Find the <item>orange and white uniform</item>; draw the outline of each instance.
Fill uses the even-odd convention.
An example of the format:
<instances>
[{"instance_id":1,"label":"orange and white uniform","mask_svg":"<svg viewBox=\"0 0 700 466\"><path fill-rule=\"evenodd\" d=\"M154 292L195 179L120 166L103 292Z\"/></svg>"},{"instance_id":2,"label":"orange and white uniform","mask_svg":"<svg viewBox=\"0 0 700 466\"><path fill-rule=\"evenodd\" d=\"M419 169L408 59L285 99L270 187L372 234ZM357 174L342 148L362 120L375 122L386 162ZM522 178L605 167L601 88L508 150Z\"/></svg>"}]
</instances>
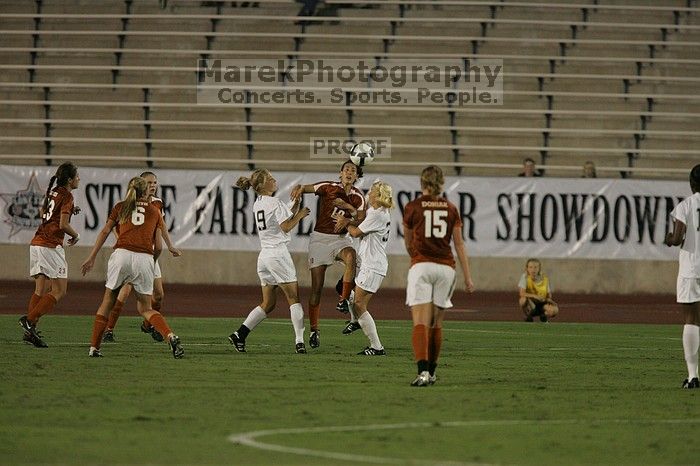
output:
<instances>
[{"instance_id":1,"label":"orange and white uniform","mask_svg":"<svg viewBox=\"0 0 700 466\"><path fill-rule=\"evenodd\" d=\"M42 274L52 279L61 278L67 278L67 264L63 247L65 233L60 227L60 219L62 214L73 215L74 199L70 191L64 187L56 187L49 192L49 200L47 208L42 217L43 220L30 244L30 277Z\"/></svg>"},{"instance_id":2,"label":"orange and white uniform","mask_svg":"<svg viewBox=\"0 0 700 466\"><path fill-rule=\"evenodd\" d=\"M351 218L350 213L333 205L334 199L339 198L351 205L358 210L365 210L366 200L361 190L353 186L349 194L345 190L341 182L324 181L313 185L315 194L320 197L319 209L317 213L315 227L310 237L309 248L309 267L312 268L323 265L332 265L341 250L348 247L353 247L352 240L345 229L338 233L334 233L335 222L332 216L335 212L343 212L346 217Z\"/></svg>"},{"instance_id":3,"label":"orange and white uniform","mask_svg":"<svg viewBox=\"0 0 700 466\"><path fill-rule=\"evenodd\" d=\"M154 245L156 234L162 222L160 211L153 203L144 201L136 201L136 207L125 223L119 224L118 217L124 205L124 201L116 204L109 215L109 219L114 222L118 229L118 239L114 246L115 250L109 258L106 287L113 290L119 288L125 283L130 283L139 294L151 295L153 291L153 281L155 277Z\"/></svg>"},{"instance_id":4,"label":"orange and white uniform","mask_svg":"<svg viewBox=\"0 0 700 466\"><path fill-rule=\"evenodd\" d=\"M154 197L152 197L150 201L152 205L156 207L159 211L162 220L161 229L166 228L164 218L163 207L163 203L161 199ZM162 272L158 261L156 259L155 263L155 267L154 278L162 278ZM117 239L119 235L119 224L115 228Z\"/></svg>"},{"instance_id":5,"label":"orange and white uniform","mask_svg":"<svg viewBox=\"0 0 700 466\"><path fill-rule=\"evenodd\" d=\"M457 208L444 197L422 195L406 205L403 218L404 229L411 230L413 234L410 246L411 267L408 274L407 293L406 303L410 306L432 303L441 308L452 308L451 299L455 284L455 260L451 248L452 235L455 227L461 227L462 223Z\"/></svg>"}]
</instances>

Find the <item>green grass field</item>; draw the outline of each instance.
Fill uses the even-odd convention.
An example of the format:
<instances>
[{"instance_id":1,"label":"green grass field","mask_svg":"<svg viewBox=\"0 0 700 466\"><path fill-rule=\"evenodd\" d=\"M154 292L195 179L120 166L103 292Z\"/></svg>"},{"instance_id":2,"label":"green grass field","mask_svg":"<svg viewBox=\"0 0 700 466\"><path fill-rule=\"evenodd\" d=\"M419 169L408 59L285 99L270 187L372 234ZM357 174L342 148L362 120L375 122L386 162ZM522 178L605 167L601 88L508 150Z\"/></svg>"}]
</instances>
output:
<instances>
[{"instance_id":1,"label":"green grass field","mask_svg":"<svg viewBox=\"0 0 700 466\"><path fill-rule=\"evenodd\" d=\"M225 337L240 324L241 319L171 318L170 324L180 336L186 351L185 359L174 361L165 343L156 344L138 330L137 318L122 318L116 332L118 343L103 345L104 359L87 358L92 317L45 316L40 325L50 349L37 349L22 343L16 316L0 316L1 377L0 388L0 464L230 464L241 465L472 464L697 464L696 433L700 392L679 389L685 373L679 326L447 322L437 385L423 388L409 387L415 373L410 342L410 322L381 320L377 325L388 354L385 358L356 356L367 343L363 333L341 336L342 321L323 321L322 346L306 355L294 355L292 325L285 319L266 320L248 337L248 354L235 353Z\"/></svg>"}]
</instances>

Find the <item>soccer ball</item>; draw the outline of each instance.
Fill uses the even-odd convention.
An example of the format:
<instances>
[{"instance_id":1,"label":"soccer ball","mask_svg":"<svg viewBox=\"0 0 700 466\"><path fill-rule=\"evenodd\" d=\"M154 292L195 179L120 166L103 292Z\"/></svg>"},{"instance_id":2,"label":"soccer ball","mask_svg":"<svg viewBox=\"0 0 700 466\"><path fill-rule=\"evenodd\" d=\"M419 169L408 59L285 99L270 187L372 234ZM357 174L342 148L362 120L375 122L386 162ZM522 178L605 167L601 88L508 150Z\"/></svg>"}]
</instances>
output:
<instances>
[{"instance_id":1,"label":"soccer ball","mask_svg":"<svg viewBox=\"0 0 700 466\"><path fill-rule=\"evenodd\" d=\"M359 167L362 167L369 164L374 160L375 156L374 147L373 149L372 145L366 142L361 142L353 146L350 152L350 159L353 163Z\"/></svg>"}]
</instances>

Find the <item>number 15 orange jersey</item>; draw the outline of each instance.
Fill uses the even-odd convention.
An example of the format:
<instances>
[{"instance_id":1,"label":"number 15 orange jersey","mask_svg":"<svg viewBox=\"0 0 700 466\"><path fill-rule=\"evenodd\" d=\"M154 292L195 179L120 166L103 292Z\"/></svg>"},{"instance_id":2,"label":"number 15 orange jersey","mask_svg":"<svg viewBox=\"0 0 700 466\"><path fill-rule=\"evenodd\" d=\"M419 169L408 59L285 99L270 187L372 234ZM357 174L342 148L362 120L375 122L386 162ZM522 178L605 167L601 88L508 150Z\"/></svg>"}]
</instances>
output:
<instances>
[{"instance_id":1,"label":"number 15 orange jersey","mask_svg":"<svg viewBox=\"0 0 700 466\"><path fill-rule=\"evenodd\" d=\"M453 232L455 227L461 227L462 223L456 207L444 197L423 195L407 204L404 210L403 223L405 229L413 230L413 237L410 245L411 265L422 262L431 262L455 267L455 260L452 253L451 242Z\"/></svg>"}]
</instances>

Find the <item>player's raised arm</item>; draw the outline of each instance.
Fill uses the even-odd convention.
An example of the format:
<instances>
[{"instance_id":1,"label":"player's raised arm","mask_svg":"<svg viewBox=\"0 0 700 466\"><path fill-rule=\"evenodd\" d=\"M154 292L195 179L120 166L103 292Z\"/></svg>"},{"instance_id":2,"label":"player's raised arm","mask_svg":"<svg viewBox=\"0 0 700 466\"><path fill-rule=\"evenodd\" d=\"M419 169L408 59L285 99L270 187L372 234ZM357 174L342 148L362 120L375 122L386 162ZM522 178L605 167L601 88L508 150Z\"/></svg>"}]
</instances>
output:
<instances>
[{"instance_id":1,"label":"player's raised arm","mask_svg":"<svg viewBox=\"0 0 700 466\"><path fill-rule=\"evenodd\" d=\"M290 199L296 202L297 200L301 198L302 194L309 193L313 193L315 192L313 184L305 184L307 185L298 184L291 190L290 195Z\"/></svg>"}]
</instances>

